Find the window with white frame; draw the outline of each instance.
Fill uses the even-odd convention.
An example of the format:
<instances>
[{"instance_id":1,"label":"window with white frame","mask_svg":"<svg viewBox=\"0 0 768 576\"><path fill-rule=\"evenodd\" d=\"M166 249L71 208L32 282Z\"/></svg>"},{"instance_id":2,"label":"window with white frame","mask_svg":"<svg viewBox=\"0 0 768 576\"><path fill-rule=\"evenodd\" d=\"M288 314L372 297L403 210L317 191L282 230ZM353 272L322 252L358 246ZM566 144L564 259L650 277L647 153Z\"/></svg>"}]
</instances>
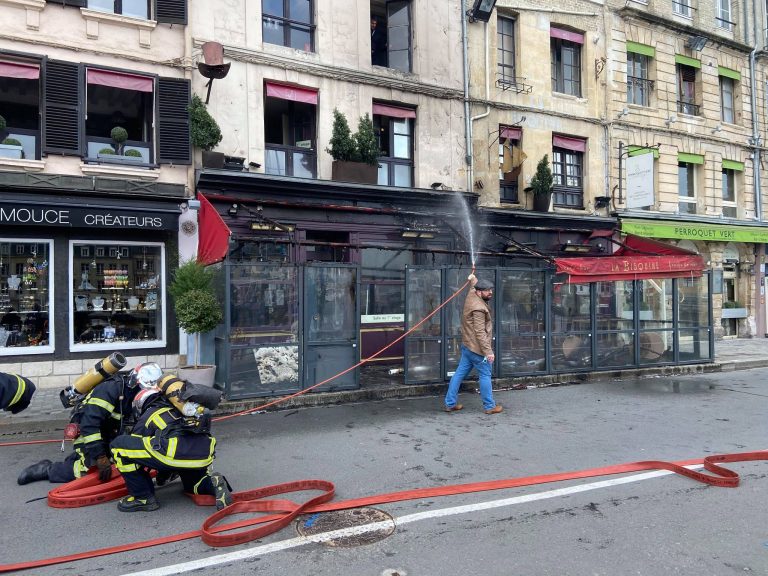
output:
<instances>
[{"instance_id":1,"label":"window with white frame","mask_svg":"<svg viewBox=\"0 0 768 576\"><path fill-rule=\"evenodd\" d=\"M732 21L731 0L717 0L716 5L716 14L715 18L716 26L729 30L733 30L734 22Z\"/></svg>"},{"instance_id":2,"label":"window with white frame","mask_svg":"<svg viewBox=\"0 0 768 576\"><path fill-rule=\"evenodd\" d=\"M70 244L70 293L71 297L70 344L72 350L103 350L165 346L165 280L163 274L165 259L165 249L163 243L113 242L85 240L72 240Z\"/></svg>"},{"instance_id":3,"label":"window with white frame","mask_svg":"<svg viewBox=\"0 0 768 576\"><path fill-rule=\"evenodd\" d=\"M9 355L49 353L53 352L53 338L50 321L53 317L52 282L52 240L0 238L0 356Z\"/></svg>"},{"instance_id":4,"label":"window with white frame","mask_svg":"<svg viewBox=\"0 0 768 576\"><path fill-rule=\"evenodd\" d=\"M673 12L675 14L687 17L691 17L692 13L692 0L672 0Z\"/></svg>"},{"instance_id":5,"label":"window with white frame","mask_svg":"<svg viewBox=\"0 0 768 576\"><path fill-rule=\"evenodd\" d=\"M678 210L680 214L697 214L697 166L703 164L703 156L695 154L678 154Z\"/></svg>"},{"instance_id":6,"label":"window with white frame","mask_svg":"<svg viewBox=\"0 0 768 576\"><path fill-rule=\"evenodd\" d=\"M734 80L721 75L720 80L721 106L721 119L725 122L730 123L734 123L735 118L734 105Z\"/></svg>"},{"instance_id":7,"label":"window with white frame","mask_svg":"<svg viewBox=\"0 0 768 576\"><path fill-rule=\"evenodd\" d=\"M736 189L739 176L743 168L743 163L724 159L722 163L722 214L724 217L737 218L738 214L737 193Z\"/></svg>"}]
</instances>

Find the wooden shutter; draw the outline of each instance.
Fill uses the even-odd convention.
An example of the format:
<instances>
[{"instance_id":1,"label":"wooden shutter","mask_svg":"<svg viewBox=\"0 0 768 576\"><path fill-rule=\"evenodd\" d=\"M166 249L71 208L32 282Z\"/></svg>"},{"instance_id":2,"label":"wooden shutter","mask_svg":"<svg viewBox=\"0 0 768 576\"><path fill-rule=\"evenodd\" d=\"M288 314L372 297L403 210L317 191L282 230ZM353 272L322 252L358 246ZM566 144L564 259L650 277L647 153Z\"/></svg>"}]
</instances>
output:
<instances>
[{"instance_id":1,"label":"wooden shutter","mask_svg":"<svg viewBox=\"0 0 768 576\"><path fill-rule=\"evenodd\" d=\"M156 0L155 20L159 23L182 24L187 24L187 0Z\"/></svg>"},{"instance_id":2,"label":"wooden shutter","mask_svg":"<svg viewBox=\"0 0 768 576\"><path fill-rule=\"evenodd\" d=\"M66 6L83 7L87 7L87 0L45 0L49 3L59 4Z\"/></svg>"},{"instance_id":3,"label":"wooden shutter","mask_svg":"<svg viewBox=\"0 0 768 576\"><path fill-rule=\"evenodd\" d=\"M77 63L47 60L45 67L43 103L44 107L43 140L43 151L47 154L81 155L81 95L82 77L81 66Z\"/></svg>"},{"instance_id":4,"label":"wooden shutter","mask_svg":"<svg viewBox=\"0 0 768 576\"><path fill-rule=\"evenodd\" d=\"M159 163L191 164L191 152L189 110L191 93L190 80L160 77L158 81L158 152Z\"/></svg>"}]
</instances>

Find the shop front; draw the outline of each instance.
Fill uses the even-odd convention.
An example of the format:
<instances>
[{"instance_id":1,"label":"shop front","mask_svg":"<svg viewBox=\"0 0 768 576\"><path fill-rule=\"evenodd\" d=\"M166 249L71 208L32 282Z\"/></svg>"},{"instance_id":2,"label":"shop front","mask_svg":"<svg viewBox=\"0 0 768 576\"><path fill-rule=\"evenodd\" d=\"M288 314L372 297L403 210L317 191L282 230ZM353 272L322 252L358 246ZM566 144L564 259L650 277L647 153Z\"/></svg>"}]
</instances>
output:
<instances>
[{"instance_id":1,"label":"shop front","mask_svg":"<svg viewBox=\"0 0 768 576\"><path fill-rule=\"evenodd\" d=\"M0 353L6 363L100 357L116 349L130 355L165 354L178 347L176 330L169 329L168 304L165 290L169 253L175 253L179 211L178 200L165 201L56 195L40 191L34 194L5 193L0 201Z\"/></svg>"},{"instance_id":2,"label":"shop front","mask_svg":"<svg viewBox=\"0 0 768 576\"><path fill-rule=\"evenodd\" d=\"M496 352L495 377L545 374L709 362L713 357L711 276L698 255L662 243L625 241L615 231L615 219L527 213L477 208L473 195L461 194L470 206L470 228L453 192L394 189L210 171L200 174L197 187L232 231L228 255L219 266L226 302L226 320L216 333L217 381L231 398L280 395L310 388L321 392L386 385L446 382L459 360L462 294L431 314L464 285L474 262L480 275L496 283L493 307ZM579 268L593 258L597 275Z\"/></svg>"},{"instance_id":3,"label":"shop front","mask_svg":"<svg viewBox=\"0 0 768 576\"><path fill-rule=\"evenodd\" d=\"M766 333L765 260L765 246L768 242L768 225L730 223L716 224L705 221L694 221L690 215L685 222L664 220L657 218L634 216L621 219L621 230L626 233L673 242L679 247L699 253L712 271L714 324L716 336L728 338L761 336Z\"/></svg>"}]
</instances>

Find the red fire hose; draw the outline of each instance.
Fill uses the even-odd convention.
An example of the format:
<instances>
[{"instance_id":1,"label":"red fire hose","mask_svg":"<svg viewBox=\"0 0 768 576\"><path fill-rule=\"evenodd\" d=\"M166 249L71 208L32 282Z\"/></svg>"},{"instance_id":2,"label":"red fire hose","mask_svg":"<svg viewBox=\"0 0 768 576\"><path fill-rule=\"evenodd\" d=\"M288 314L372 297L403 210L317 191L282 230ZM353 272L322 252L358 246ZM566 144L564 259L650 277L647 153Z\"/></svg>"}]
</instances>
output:
<instances>
[{"instance_id":1,"label":"red fire hose","mask_svg":"<svg viewBox=\"0 0 768 576\"><path fill-rule=\"evenodd\" d=\"M503 489L647 470L668 470L700 482L720 487L736 487L739 483L739 474L718 464L729 462L768 460L768 451L750 452L708 456L704 458L672 462L651 460L627 463L578 471L402 491L330 503L334 493L334 484L321 480L304 480L234 493L232 505L209 516L199 530L139 542L35 561L0 565L0 573L52 565L128 551L199 537L209 545L219 547L239 544L264 537L288 525L301 514L362 507L401 501ZM94 473L52 491L55 505L62 504L66 507L99 503L126 493L119 486L123 480L117 476L105 485L99 485ZM269 497L288 493L319 490L320 494L299 505L289 499L264 500ZM267 511L268 515L226 524L216 525L230 514ZM213 496L192 496L198 505L213 505ZM710 474L689 470L685 466L702 465ZM264 524L258 528L241 530L257 524ZM103 493L92 488L104 488ZM240 530L226 535L221 533Z\"/></svg>"}]
</instances>

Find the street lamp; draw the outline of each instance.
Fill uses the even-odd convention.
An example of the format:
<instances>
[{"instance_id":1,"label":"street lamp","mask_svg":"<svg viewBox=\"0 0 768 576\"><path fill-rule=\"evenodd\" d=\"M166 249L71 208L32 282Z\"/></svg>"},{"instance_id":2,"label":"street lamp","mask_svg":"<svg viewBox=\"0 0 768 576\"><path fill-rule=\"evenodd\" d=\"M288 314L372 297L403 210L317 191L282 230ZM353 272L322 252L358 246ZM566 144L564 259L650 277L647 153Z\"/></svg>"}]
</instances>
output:
<instances>
[{"instance_id":1,"label":"street lamp","mask_svg":"<svg viewBox=\"0 0 768 576\"><path fill-rule=\"evenodd\" d=\"M474 5L467 13L471 22L477 21L488 22L496 2L496 0L475 0Z\"/></svg>"}]
</instances>

